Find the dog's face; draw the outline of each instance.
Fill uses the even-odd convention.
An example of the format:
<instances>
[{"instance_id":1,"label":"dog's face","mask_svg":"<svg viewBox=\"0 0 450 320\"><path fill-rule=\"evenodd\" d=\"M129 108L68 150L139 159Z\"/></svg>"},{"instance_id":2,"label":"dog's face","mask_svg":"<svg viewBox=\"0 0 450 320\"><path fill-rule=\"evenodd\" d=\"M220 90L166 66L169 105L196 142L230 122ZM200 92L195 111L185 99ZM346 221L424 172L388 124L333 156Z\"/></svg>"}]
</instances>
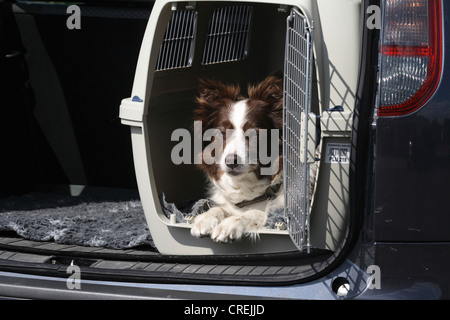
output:
<instances>
[{"instance_id":1,"label":"dog's face","mask_svg":"<svg viewBox=\"0 0 450 320\"><path fill-rule=\"evenodd\" d=\"M206 170L211 178L218 180L221 175L239 176L249 172L255 172L257 176L261 176L261 167L272 165L261 160L261 151L271 155L276 154L276 161L280 162L282 151L281 135L282 127L282 80L275 76L269 76L259 84L248 88L248 100L240 95L240 90L238 86L228 86L216 81L208 80L200 80L199 96L197 100L198 106L195 112L195 120L202 122L202 137L208 136L212 140L203 142L202 162L201 167ZM215 161L204 161L208 150ZM272 135L276 133L275 144ZM277 172L282 169L277 164ZM220 148L216 147L220 144Z\"/></svg>"}]
</instances>

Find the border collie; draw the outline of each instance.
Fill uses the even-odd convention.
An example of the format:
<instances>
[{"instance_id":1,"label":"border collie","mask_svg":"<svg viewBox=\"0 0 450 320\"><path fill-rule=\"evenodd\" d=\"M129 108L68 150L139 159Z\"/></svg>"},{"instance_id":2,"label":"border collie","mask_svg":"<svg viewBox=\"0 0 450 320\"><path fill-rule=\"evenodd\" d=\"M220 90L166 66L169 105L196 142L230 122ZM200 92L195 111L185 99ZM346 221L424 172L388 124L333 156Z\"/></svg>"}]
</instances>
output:
<instances>
[{"instance_id":1,"label":"border collie","mask_svg":"<svg viewBox=\"0 0 450 320\"><path fill-rule=\"evenodd\" d=\"M215 130L211 136L211 144L219 142L222 148L215 148L211 155L217 161L205 161L205 152L208 147L204 141L200 167L207 173L210 182L209 197L216 205L206 212L195 217L190 233L196 237L211 237L215 242L228 243L248 235L256 238L258 230L265 226L268 212L284 207L284 196L282 170L283 83L282 78L277 75L271 75L255 86L248 86L248 98L242 97L239 86L228 85L212 80L201 80L195 113L195 121L201 121L202 134L211 129ZM272 155L269 162L261 162L261 149L267 154ZM267 139L260 139L263 132ZM275 133L275 145L273 142Z\"/></svg>"}]
</instances>

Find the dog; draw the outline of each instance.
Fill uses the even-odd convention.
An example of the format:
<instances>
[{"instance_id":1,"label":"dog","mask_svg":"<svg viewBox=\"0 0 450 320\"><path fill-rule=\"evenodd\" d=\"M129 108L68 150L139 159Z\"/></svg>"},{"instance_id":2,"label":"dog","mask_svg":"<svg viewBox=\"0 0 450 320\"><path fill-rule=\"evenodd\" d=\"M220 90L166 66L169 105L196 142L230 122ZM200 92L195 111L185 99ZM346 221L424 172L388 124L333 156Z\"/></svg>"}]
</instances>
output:
<instances>
[{"instance_id":1,"label":"dog","mask_svg":"<svg viewBox=\"0 0 450 320\"><path fill-rule=\"evenodd\" d=\"M210 142L221 146L210 153L216 161L206 161L205 151L209 146L204 142L199 166L206 173L209 180L208 192L209 198L216 205L207 211L195 217L190 233L196 237L209 237L219 243L229 243L247 236L257 239L258 231L265 226L268 212L284 207L283 173L282 165L283 95L283 80L278 74L267 76L260 84L248 86L248 98L242 96L238 85L227 85L215 80L200 80L199 93L193 118L201 123L202 135L214 128ZM263 163L260 155L261 147L271 155L270 161ZM261 139L261 132L271 136L266 139ZM258 142L256 150L254 143Z\"/></svg>"}]
</instances>

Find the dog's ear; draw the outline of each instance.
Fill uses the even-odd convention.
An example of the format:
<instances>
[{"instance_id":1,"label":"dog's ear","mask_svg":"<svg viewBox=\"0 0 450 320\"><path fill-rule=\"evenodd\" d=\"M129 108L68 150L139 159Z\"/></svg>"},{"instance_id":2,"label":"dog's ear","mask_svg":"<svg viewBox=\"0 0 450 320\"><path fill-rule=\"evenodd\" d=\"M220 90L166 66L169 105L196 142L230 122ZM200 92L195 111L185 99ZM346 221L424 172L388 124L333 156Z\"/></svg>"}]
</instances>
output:
<instances>
[{"instance_id":1,"label":"dog's ear","mask_svg":"<svg viewBox=\"0 0 450 320\"><path fill-rule=\"evenodd\" d=\"M283 83L282 74L274 73L265 78L262 82L255 86L248 86L249 104L265 109L265 114L270 118L273 124L274 128L282 130L283 126ZM281 136L280 138L280 144L281 142Z\"/></svg>"},{"instance_id":2,"label":"dog's ear","mask_svg":"<svg viewBox=\"0 0 450 320\"><path fill-rule=\"evenodd\" d=\"M282 78L280 74L272 74L264 79L262 82L255 86L249 86L248 89L249 100L258 100L266 102L272 105L275 109L282 108L283 88L283 82Z\"/></svg>"},{"instance_id":3,"label":"dog's ear","mask_svg":"<svg viewBox=\"0 0 450 320\"><path fill-rule=\"evenodd\" d=\"M228 99L234 101L240 100L240 90L239 86L226 85L221 82L213 80L207 79L199 79L199 92L198 103L206 103L210 104L220 99Z\"/></svg>"},{"instance_id":4,"label":"dog's ear","mask_svg":"<svg viewBox=\"0 0 450 320\"><path fill-rule=\"evenodd\" d=\"M199 95L197 98L197 106L194 112L194 120L202 121L203 125L203 130L206 130L211 127L219 112L221 110L225 107L229 106L232 102L237 101L242 99L239 86L227 85L217 81L212 80L200 79L199 90Z\"/></svg>"}]
</instances>

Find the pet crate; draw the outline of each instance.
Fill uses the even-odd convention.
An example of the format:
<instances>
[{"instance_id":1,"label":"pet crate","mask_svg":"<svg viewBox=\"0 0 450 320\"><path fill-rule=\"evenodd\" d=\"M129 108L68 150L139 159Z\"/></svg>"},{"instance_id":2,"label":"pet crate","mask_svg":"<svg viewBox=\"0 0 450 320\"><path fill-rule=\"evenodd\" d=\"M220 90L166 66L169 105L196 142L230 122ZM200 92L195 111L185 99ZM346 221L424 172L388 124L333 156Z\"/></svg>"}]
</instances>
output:
<instances>
[{"instance_id":1,"label":"pet crate","mask_svg":"<svg viewBox=\"0 0 450 320\"><path fill-rule=\"evenodd\" d=\"M360 1L334 0L299 0L295 1L188 1L156 1L145 32L137 65L131 97L123 100L120 107L120 117L123 124L130 126L136 176L140 195L149 229L156 246L162 254L198 255L203 254L235 254L267 253L297 250L308 252L311 247L336 250L345 236L348 217L348 180L350 161L350 134L359 63L360 25ZM274 228L261 229L257 240L244 238L231 244L216 243L208 238L198 239L190 235L189 218L180 218L181 209L169 215L166 209L206 197L205 176L195 165L194 154L186 154L186 161L174 162L171 153L178 142L173 135L177 131L193 133L193 113L199 78L209 78L232 84L238 83L242 89L259 82L275 70L282 70L284 77L283 140L285 204L283 216L285 220ZM314 178L308 176L311 164L318 168ZM308 192L310 183L314 184L314 194Z\"/></svg>"}]
</instances>

